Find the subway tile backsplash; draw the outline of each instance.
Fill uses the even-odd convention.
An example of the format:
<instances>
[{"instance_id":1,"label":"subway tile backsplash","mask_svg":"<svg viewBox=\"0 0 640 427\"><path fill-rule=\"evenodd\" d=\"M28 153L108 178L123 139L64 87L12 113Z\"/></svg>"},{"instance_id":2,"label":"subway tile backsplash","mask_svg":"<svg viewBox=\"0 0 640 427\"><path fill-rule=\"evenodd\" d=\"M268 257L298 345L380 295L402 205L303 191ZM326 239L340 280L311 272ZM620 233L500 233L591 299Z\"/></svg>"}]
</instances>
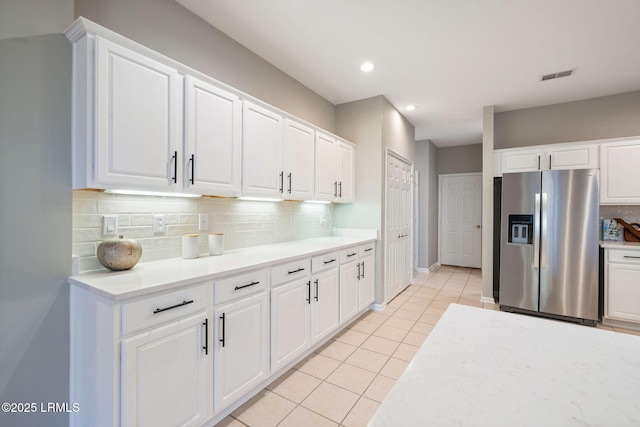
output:
<instances>
[{"instance_id":1,"label":"subway tile backsplash","mask_svg":"<svg viewBox=\"0 0 640 427\"><path fill-rule=\"evenodd\" d=\"M128 238L138 239L143 248L142 262L181 257L181 235L192 233L200 234L200 254L207 254L207 234L221 232L225 234L225 250L331 235L333 227L332 220L332 205L294 202L261 202L245 201L229 198L212 198L184 199L180 198L120 195L89 191L73 191L73 253L80 257L80 273L103 269L96 257L96 249L101 241L114 237L102 235L102 215L117 215L118 234ZM153 234L153 215L164 215L165 234ZM198 216L201 212L209 215L209 231L198 231Z\"/></svg>"}]
</instances>

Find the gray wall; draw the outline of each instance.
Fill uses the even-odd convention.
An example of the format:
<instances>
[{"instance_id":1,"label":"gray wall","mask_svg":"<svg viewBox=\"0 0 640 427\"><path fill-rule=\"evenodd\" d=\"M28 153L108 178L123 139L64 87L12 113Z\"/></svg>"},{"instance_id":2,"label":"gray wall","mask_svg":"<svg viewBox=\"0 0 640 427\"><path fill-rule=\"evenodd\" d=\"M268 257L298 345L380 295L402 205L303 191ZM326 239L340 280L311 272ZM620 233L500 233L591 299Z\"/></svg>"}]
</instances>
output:
<instances>
[{"instance_id":1,"label":"gray wall","mask_svg":"<svg viewBox=\"0 0 640 427\"><path fill-rule=\"evenodd\" d=\"M494 118L494 149L546 144L640 135L640 91L540 107L497 113Z\"/></svg>"},{"instance_id":2,"label":"gray wall","mask_svg":"<svg viewBox=\"0 0 640 427\"><path fill-rule=\"evenodd\" d=\"M415 142L415 169L420 172L419 191L419 211L418 226L419 230L418 241L418 249L416 269L428 269L434 266L438 260L438 184L437 159L439 150L429 139Z\"/></svg>"},{"instance_id":3,"label":"gray wall","mask_svg":"<svg viewBox=\"0 0 640 427\"><path fill-rule=\"evenodd\" d=\"M482 144L473 144L471 145L449 147L442 147L437 149L437 166L439 174L450 174L463 173L482 172Z\"/></svg>"},{"instance_id":4,"label":"gray wall","mask_svg":"<svg viewBox=\"0 0 640 427\"><path fill-rule=\"evenodd\" d=\"M2 40L0 44L0 143L2 150L0 157L0 311L0 402L69 402L69 296L66 278L70 273L71 259L71 116L71 46L62 34ZM67 413L7 414L0 411L0 426L61 426L69 424Z\"/></svg>"},{"instance_id":5,"label":"gray wall","mask_svg":"<svg viewBox=\"0 0 640 427\"><path fill-rule=\"evenodd\" d=\"M173 0L75 0L75 15L84 17L210 76L331 132L335 131L335 109L334 105L210 25Z\"/></svg>"},{"instance_id":6,"label":"gray wall","mask_svg":"<svg viewBox=\"0 0 640 427\"><path fill-rule=\"evenodd\" d=\"M356 169L356 203L334 206L335 226L346 228L367 229L377 229L381 240L377 250L376 303L383 303L385 299L383 284L384 270L384 241L383 237L384 215L384 177L386 148L390 148L413 162L415 157L415 129L389 102L383 95L336 106L336 133L357 144Z\"/></svg>"}]
</instances>

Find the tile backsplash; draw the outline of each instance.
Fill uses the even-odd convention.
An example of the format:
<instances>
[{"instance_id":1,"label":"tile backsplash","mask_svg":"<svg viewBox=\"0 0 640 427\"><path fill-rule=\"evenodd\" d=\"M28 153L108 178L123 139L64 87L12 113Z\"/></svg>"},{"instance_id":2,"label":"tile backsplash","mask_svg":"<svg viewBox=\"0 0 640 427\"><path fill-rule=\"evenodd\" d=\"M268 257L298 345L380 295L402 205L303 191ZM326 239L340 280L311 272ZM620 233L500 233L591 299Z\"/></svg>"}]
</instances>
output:
<instances>
[{"instance_id":1,"label":"tile backsplash","mask_svg":"<svg viewBox=\"0 0 640 427\"><path fill-rule=\"evenodd\" d=\"M620 218L629 223L640 223L640 206L634 205L629 205L625 206L619 205L600 205L600 218Z\"/></svg>"},{"instance_id":2,"label":"tile backsplash","mask_svg":"<svg viewBox=\"0 0 640 427\"><path fill-rule=\"evenodd\" d=\"M79 256L80 272L103 269L96 257L96 248L102 240L113 238L102 234L102 215L117 215L118 235L139 240L143 248L142 262L181 257L181 235L191 233L200 234L200 254L207 254L207 234L220 232L224 233L224 244L225 250L331 235L333 230L332 205L294 202L261 202L245 201L229 198L205 198L187 199L182 198L120 195L91 191L73 191L73 253ZM153 215L164 215L165 234L153 234ZM198 232L198 216L201 212L209 215L209 230Z\"/></svg>"}]
</instances>

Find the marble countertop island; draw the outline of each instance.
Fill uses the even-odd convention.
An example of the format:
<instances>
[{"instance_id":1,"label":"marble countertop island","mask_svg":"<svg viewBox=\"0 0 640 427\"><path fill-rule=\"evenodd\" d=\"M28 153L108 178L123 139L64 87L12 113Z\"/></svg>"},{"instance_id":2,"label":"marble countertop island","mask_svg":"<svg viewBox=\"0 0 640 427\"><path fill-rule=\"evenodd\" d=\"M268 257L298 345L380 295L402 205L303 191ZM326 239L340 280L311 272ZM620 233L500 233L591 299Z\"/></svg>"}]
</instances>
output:
<instances>
[{"instance_id":1,"label":"marble countertop island","mask_svg":"<svg viewBox=\"0 0 640 427\"><path fill-rule=\"evenodd\" d=\"M640 426L640 337L547 319L451 304L370 422L370 426L406 427L421 426L554 426L617 426Z\"/></svg>"}]
</instances>

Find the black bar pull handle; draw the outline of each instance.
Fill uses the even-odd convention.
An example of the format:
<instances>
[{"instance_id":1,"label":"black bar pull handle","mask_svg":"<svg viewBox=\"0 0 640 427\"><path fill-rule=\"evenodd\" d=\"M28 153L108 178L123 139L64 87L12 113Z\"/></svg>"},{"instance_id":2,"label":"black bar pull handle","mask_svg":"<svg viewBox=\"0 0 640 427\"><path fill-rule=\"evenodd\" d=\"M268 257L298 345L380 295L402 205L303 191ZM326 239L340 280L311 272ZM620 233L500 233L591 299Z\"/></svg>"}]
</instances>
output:
<instances>
[{"instance_id":1,"label":"black bar pull handle","mask_svg":"<svg viewBox=\"0 0 640 427\"><path fill-rule=\"evenodd\" d=\"M203 347L203 348L205 351L205 355L208 355L208 319L207 317L203 323L203 324L205 327L205 343Z\"/></svg>"},{"instance_id":2,"label":"black bar pull handle","mask_svg":"<svg viewBox=\"0 0 640 427\"><path fill-rule=\"evenodd\" d=\"M280 181L280 185L279 190L282 194L283 193L284 183L284 171L281 171L279 175Z\"/></svg>"},{"instance_id":3,"label":"black bar pull handle","mask_svg":"<svg viewBox=\"0 0 640 427\"><path fill-rule=\"evenodd\" d=\"M623 257L627 259L640 259L640 256L632 256L624 255Z\"/></svg>"},{"instance_id":4,"label":"black bar pull handle","mask_svg":"<svg viewBox=\"0 0 640 427\"><path fill-rule=\"evenodd\" d=\"M347 254L347 257L351 257L357 255L357 252L349 254Z\"/></svg>"},{"instance_id":5,"label":"black bar pull handle","mask_svg":"<svg viewBox=\"0 0 640 427\"><path fill-rule=\"evenodd\" d=\"M291 194L292 190L292 173L289 173L288 176L288 193Z\"/></svg>"},{"instance_id":6,"label":"black bar pull handle","mask_svg":"<svg viewBox=\"0 0 640 427\"><path fill-rule=\"evenodd\" d=\"M339 192L338 197L341 198L342 198L342 182L340 181L338 185L339 189Z\"/></svg>"},{"instance_id":7,"label":"black bar pull handle","mask_svg":"<svg viewBox=\"0 0 640 427\"><path fill-rule=\"evenodd\" d=\"M319 286L318 284L319 280L317 279L314 281L315 285L315 298L314 296L315 301L318 301L318 297L319 293L318 290Z\"/></svg>"},{"instance_id":8,"label":"black bar pull handle","mask_svg":"<svg viewBox=\"0 0 640 427\"><path fill-rule=\"evenodd\" d=\"M327 264L329 264L336 261L336 259L330 259L332 260L324 261L325 266Z\"/></svg>"},{"instance_id":9,"label":"black bar pull handle","mask_svg":"<svg viewBox=\"0 0 640 427\"><path fill-rule=\"evenodd\" d=\"M248 284L240 286L237 286L233 289L235 290L239 290L248 287L256 285L260 283L259 281L255 281Z\"/></svg>"},{"instance_id":10,"label":"black bar pull handle","mask_svg":"<svg viewBox=\"0 0 640 427\"><path fill-rule=\"evenodd\" d=\"M297 269L292 271L288 271L288 274L293 274L298 272L303 271L306 269L304 268L299 268Z\"/></svg>"},{"instance_id":11,"label":"black bar pull handle","mask_svg":"<svg viewBox=\"0 0 640 427\"><path fill-rule=\"evenodd\" d=\"M542 156L538 155L538 170L540 170L541 162L541 157Z\"/></svg>"},{"instance_id":12,"label":"black bar pull handle","mask_svg":"<svg viewBox=\"0 0 640 427\"><path fill-rule=\"evenodd\" d=\"M177 169L178 155L177 151L174 151L174 153L172 157L173 163L173 176L171 179L171 180L173 183L177 183Z\"/></svg>"},{"instance_id":13,"label":"black bar pull handle","mask_svg":"<svg viewBox=\"0 0 640 427\"><path fill-rule=\"evenodd\" d=\"M364 279L365 277L365 267L364 262L360 263L362 264L362 271L361 278Z\"/></svg>"},{"instance_id":14,"label":"black bar pull handle","mask_svg":"<svg viewBox=\"0 0 640 427\"><path fill-rule=\"evenodd\" d=\"M334 181L334 197L338 197L337 186L338 185L337 181Z\"/></svg>"},{"instance_id":15,"label":"black bar pull handle","mask_svg":"<svg viewBox=\"0 0 640 427\"><path fill-rule=\"evenodd\" d=\"M190 300L188 301L184 300L183 302L169 307L162 308L158 308L155 310L154 310L153 314L155 314L169 310L183 306L190 304L194 302L194 300Z\"/></svg>"},{"instance_id":16,"label":"black bar pull handle","mask_svg":"<svg viewBox=\"0 0 640 427\"><path fill-rule=\"evenodd\" d=\"M195 176L195 156L193 153L190 158L191 175L190 180L189 180L192 185L196 182L194 182Z\"/></svg>"},{"instance_id":17,"label":"black bar pull handle","mask_svg":"<svg viewBox=\"0 0 640 427\"><path fill-rule=\"evenodd\" d=\"M357 265L358 269L357 280L360 280L361 278L361 273L360 271L361 265L359 262Z\"/></svg>"},{"instance_id":18,"label":"black bar pull handle","mask_svg":"<svg viewBox=\"0 0 640 427\"><path fill-rule=\"evenodd\" d=\"M225 317L226 319L225 313L222 313L222 316L218 317L222 320L222 330L221 337L219 340L222 344L223 349L225 346Z\"/></svg>"},{"instance_id":19,"label":"black bar pull handle","mask_svg":"<svg viewBox=\"0 0 640 427\"><path fill-rule=\"evenodd\" d=\"M373 250L373 248L369 248L365 249L365 252L368 252Z\"/></svg>"},{"instance_id":20,"label":"black bar pull handle","mask_svg":"<svg viewBox=\"0 0 640 427\"><path fill-rule=\"evenodd\" d=\"M308 293L307 299L306 299L309 304L311 304L311 281L309 280L307 284L308 290L307 295Z\"/></svg>"}]
</instances>

